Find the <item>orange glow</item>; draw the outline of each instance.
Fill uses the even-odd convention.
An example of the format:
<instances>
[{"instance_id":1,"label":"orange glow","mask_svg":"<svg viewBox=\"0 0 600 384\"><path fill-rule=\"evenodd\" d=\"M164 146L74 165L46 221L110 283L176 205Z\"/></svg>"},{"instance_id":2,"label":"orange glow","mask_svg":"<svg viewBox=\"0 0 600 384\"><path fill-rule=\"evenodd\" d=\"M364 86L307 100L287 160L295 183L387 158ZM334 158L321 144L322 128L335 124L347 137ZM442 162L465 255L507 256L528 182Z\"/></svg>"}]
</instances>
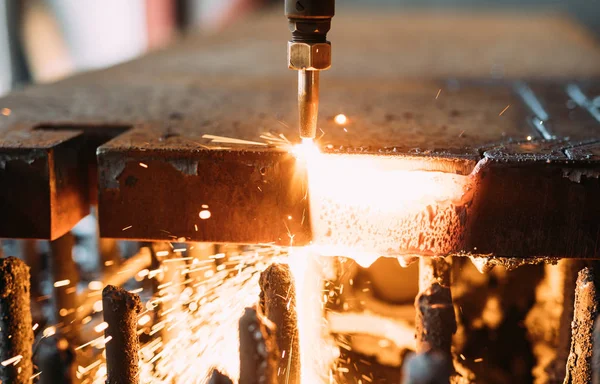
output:
<instances>
[{"instance_id":1,"label":"orange glow","mask_svg":"<svg viewBox=\"0 0 600 384\"><path fill-rule=\"evenodd\" d=\"M339 363L341 342L330 335L330 321L346 322L349 317L326 317L324 307L335 297L335 286L324 292L324 283L332 278L327 273L328 263L335 259L319 256L348 256L366 268L381 255L398 255L421 249L419 231L437 227L445 234L449 221L437 220L444 215L444 207L460 203L466 190L468 177L447 173L414 170L414 162L401 157L333 154L321 153L313 140L303 140L302 144L293 146L285 144L297 159L302 175L299 180L308 180L308 194L301 197L309 199L314 240L311 246L282 248L274 246L257 247L235 254L216 253L187 263L188 257L162 259L180 250L155 251L162 264L151 270L144 268L135 273L138 281L155 279L157 290L147 302L138 321L140 333L147 333L148 341L141 345L140 355L141 383L206 382L212 368L217 368L237 381L239 374L239 344L238 321L245 308L256 305L260 294L259 275L272 261L288 262L294 278L300 350L288 353L300 353L301 369L301 384L334 383L333 373L347 368ZM93 382L105 382L107 365L100 356L95 362L79 370L80 378ZM405 339L402 328L393 328L381 320L378 325L393 342L400 343ZM99 337L77 347L103 349L109 338ZM204 221L212 216L205 203L197 214ZM300 220L297 215L285 215L285 222ZM94 328L99 334L105 330L106 323L101 323ZM93 311L102 311L102 300L97 300ZM54 328L45 328L44 336L50 335ZM100 287L101 282L95 282L93 287Z\"/></svg>"},{"instance_id":2,"label":"orange glow","mask_svg":"<svg viewBox=\"0 0 600 384\"><path fill-rule=\"evenodd\" d=\"M346 115L342 114L337 114L334 119L337 124L339 125L343 125L347 123L348 121Z\"/></svg>"},{"instance_id":3,"label":"orange glow","mask_svg":"<svg viewBox=\"0 0 600 384\"><path fill-rule=\"evenodd\" d=\"M310 161L316 158L320 155L320 151L318 147L312 139L307 138L303 138L301 144L294 145L291 149L290 152L298 159L301 164L305 164Z\"/></svg>"},{"instance_id":4,"label":"orange glow","mask_svg":"<svg viewBox=\"0 0 600 384\"><path fill-rule=\"evenodd\" d=\"M313 237L312 250L324 256L344 256L352 258L364 267L368 267L381 256L396 256L423 253L443 253L451 239L449 233L450 227L459 225L455 207L464 204L463 199L468 189L468 177L449 173L417 170L425 163L420 159L395 156L387 156L322 153L312 140L303 140L302 144L293 147L291 153L298 158L299 169L304 169L308 178L308 191Z\"/></svg>"},{"instance_id":5,"label":"orange glow","mask_svg":"<svg viewBox=\"0 0 600 384\"><path fill-rule=\"evenodd\" d=\"M289 248L288 261L294 280L294 287L296 294L296 308L298 319L298 333L300 350L301 384L314 384L332 382L327 378L335 360L339 356L339 351L325 330L329 329L323 311L323 306L328 301L322 297L323 278L322 274L324 269L319 260L319 255L312 247L302 247L300 248Z\"/></svg>"},{"instance_id":6,"label":"orange glow","mask_svg":"<svg viewBox=\"0 0 600 384\"><path fill-rule=\"evenodd\" d=\"M468 177L449 173L413 170L414 162L401 157L389 156L324 154L303 148L309 181L308 186L313 234L313 241L319 252L324 255L352 257L363 266L368 266L381 255L392 256L429 251L443 248L448 227L456 224L456 215L452 207L459 204L467 188Z\"/></svg>"}]
</instances>

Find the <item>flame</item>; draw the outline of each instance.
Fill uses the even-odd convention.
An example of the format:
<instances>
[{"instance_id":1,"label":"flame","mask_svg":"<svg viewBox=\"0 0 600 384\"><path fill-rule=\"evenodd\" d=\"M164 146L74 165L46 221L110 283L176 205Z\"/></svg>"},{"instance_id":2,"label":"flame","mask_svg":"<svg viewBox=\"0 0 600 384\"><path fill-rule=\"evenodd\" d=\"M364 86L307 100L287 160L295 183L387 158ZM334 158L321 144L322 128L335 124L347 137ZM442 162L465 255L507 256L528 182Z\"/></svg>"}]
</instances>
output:
<instances>
[{"instance_id":1,"label":"flame","mask_svg":"<svg viewBox=\"0 0 600 384\"><path fill-rule=\"evenodd\" d=\"M309 138L303 138L301 144L297 144L291 147L290 152L295 156L298 161L300 165L305 165L317 158L321 155L319 148L313 140Z\"/></svg>"}]
</instances>

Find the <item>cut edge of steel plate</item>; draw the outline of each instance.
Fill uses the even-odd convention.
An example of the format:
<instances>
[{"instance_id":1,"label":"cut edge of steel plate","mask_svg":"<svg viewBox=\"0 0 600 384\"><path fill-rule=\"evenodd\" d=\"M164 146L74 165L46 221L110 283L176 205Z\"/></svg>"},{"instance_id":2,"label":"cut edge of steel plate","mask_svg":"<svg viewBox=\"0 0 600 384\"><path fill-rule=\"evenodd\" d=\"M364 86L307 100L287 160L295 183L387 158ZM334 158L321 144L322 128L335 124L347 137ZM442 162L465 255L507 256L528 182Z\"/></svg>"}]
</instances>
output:
<instances>
[{"instance_id":1,"label":"cut edge of steel plate","mask_svg":"<svg viewBox=\"0 0 600 384\"><path fill-rule=\"evenodd\" d=\"M305 171L297 166L295 156L283 151L226 150L200 149L194 152L169 149L161 150L122 150L111 148L110 143L98 149L99 179L99 222L101 236L124 239L182 241L198 241L218 243L274 243L284 245L304 245L310 242L311 237Z\"/></svg>"}]
</instances>

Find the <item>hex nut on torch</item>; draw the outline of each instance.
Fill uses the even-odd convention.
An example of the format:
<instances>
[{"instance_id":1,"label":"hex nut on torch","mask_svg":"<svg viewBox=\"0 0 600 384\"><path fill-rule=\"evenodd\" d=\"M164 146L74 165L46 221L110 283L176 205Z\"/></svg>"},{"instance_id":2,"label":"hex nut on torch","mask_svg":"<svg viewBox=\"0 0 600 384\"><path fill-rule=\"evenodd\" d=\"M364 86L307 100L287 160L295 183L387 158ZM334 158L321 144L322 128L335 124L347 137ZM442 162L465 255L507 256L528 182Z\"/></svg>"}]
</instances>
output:
<instances>
[{"instance_id":1,"label":"hex nut on torch","mask_svg":"<svg viewBox=\"0 0 600 384\"><path fill-rule=\"evenodd\" d=\"M303 43L290 41L288 44L288 68L295 70L325 70L330 68L331 64L331 46L330 42L320 43Z\"/></svg>"}]
</instances>

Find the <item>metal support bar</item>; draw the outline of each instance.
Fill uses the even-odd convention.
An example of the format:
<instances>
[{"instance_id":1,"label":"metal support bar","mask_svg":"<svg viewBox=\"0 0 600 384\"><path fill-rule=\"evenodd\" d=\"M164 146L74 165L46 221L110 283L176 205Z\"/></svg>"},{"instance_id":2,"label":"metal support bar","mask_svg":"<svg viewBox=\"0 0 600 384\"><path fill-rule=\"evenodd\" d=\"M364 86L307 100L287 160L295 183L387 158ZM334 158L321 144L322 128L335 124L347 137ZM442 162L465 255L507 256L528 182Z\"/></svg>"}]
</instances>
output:
<instances>
[{"instance_id":1,"label":"metal support bar","mask_svg":"<svg viewBox=\"0 0 600 384\"><path fill-rule=\"evenodd\" d=\"M261 289L259 309L276 326L276 338L277 346L282 355L278 360L277 377L285 379L285 383L300 384L300 364L299 341L298 335L295 290L293 284L293 279L289 266L284 264L273 263L262 272L259 281Z\"/></svg>"},{"instance_id":2,"label":"metal support bar","mask_svg":"<svg viewBox=\"0 0 600 384\"><path fill-rule=\"evenodd\" d=\"M119 287L109 285L104 288L102 295L104 319L108 325L105 331L105 337L110 339L106 344L107 378L107 384L136 384L140 382L139 355L140 347L137 332L137 318L143 307L138 295L130 293Z\"/></svg>"},{"instance_id":3,"label":"metal support bar","mask_svg":"<svg viewBox=\"0 0 600 384\"><path fill-rule=\"evenodd\" d=\"M0 366L0 383L29 384L33 373L32 352L32 346L34 337L32 327L32 320L30 308L30 296L29 267L22 261L14 257L0 258L0 358L3 362Z\"/></svg>"}]
</instances>

